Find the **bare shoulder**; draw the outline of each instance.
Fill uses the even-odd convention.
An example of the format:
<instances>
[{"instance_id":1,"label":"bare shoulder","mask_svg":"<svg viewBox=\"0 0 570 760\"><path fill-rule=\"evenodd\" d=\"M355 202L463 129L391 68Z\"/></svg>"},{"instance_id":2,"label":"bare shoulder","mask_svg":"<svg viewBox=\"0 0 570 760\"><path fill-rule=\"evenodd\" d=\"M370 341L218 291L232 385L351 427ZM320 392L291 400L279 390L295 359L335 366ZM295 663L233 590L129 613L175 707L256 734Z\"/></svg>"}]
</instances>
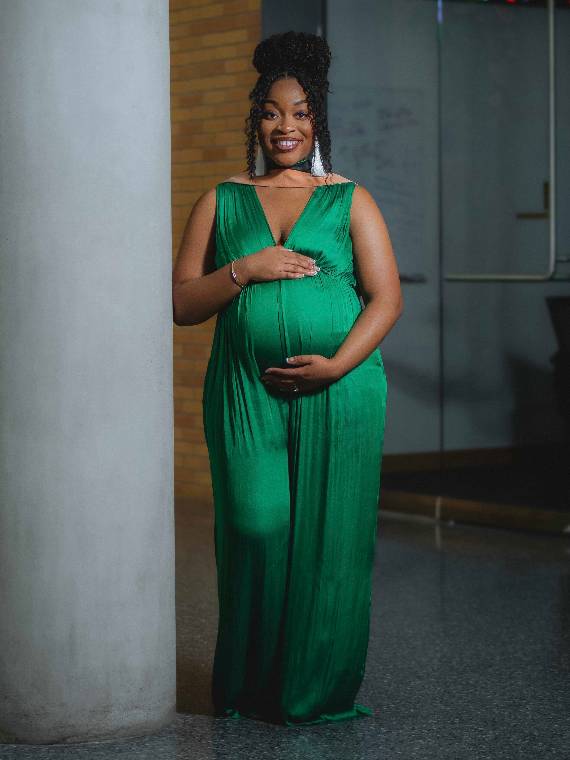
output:
<instances>
[{"instance_id":1,"label":"bare shoulder","mask_svg":"<svg viewBox=\"0 0 570 760\"><path fill-rule=\"evenodd\" d=\"M350 179L339 174L333 173L331 173L330 177L333 183L344 183L351 182L354 181Z\"/></svg>"},{"instance_id":2,"label":"bare shoulder","mask_svg":"<svg viewBox=\"0 0 570 760\"><path fill-rule=\"evenodd\" d=\"M352 211L356 213L369 212L374 209L377 213L380 211L375 199L364 185L356 184L353 195L352 204Z\"/></svg>"},{"instance_id":3,"label":"bare shoulder","mask_svg":"<svg viewBox=\"0 0 570 760\"><path fill-rule=\"evenodd\" d=\"M187 218L183 235L185 238L194 233L196 229L207 229L211 230L214 224L216 211L216 187L213 187L200 194L194 203Z\"/></svg>"},{"instance_id":4,"label":"bare shoulder","mask_svg":"<svg viewBox=\"0 0 570 760\"><path fill-rule=\"evenodd\" d=\"M247 170L244 171L227 178L222 182L227 182L248 183L248 185L251 181L248 174Z\"/></svg>"},{"instance_id":5,"label":"bare shoulder","mask_svg":"<svg viewBox=\"0 0 570 760\"><path fill-rule=\"evenodd\" d=\"M198 217L202 220L207 219L211 219L214 217L216 209L216 187L212 187L200 194L193 205L191 212L190 217Z\"/></svg>"},{"instance_id":6,"label":"bare shoulder","mask_svg":"<svg viewBox=\"0 0 570 760\"><path fill-rule=\"evenodd\" d=\"M361 185L357 185L354 189L351 205L350 216L350 229L352 234L358 234L364 232L368 233L374 230L376 234L387 234L386 222L381 210L375 199L365 186Z\"/></svg>"}]
</instances>

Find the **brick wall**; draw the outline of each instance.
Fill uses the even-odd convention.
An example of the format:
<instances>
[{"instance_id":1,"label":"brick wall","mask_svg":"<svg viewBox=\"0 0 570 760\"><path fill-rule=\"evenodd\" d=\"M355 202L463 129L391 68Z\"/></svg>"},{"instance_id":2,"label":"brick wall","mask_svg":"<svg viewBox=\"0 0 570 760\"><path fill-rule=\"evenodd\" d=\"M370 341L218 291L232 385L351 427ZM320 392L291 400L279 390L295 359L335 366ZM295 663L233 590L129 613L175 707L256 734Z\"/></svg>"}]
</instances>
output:
<instances>
[{"instance_id":1,"label":"brick wall","mask_svg":"<svg viewBox=\"0 0 570 760\"><path fill-rule=\"evenodd\" d=\"M261 36L261 0L233 0L225 3L205 0L170 0L173 241L173 265L187 217L194 203L201 193L229 176L246 168L244 127L249 108L248 93L254 84L257 76L251 64L252 54ZM175 496L211 499L211 482L202 422L202 388L216 316L201 325L181 327L174 325Z\"/></svg>"}]
</instances>

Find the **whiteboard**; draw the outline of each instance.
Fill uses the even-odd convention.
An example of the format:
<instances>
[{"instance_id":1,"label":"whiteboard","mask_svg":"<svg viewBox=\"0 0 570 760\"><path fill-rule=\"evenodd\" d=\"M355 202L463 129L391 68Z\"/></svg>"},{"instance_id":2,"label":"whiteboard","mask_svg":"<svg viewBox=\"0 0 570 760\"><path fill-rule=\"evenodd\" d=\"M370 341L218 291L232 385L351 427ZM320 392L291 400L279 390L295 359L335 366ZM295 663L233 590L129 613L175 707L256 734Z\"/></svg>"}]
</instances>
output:
<instances>
[{"instance_id":1,"label":"whiteboard","mask_svg":"<svg viewBox=\"0 0 570 760\"><path fill-rule=\"evenodd\" d=\"M333 152L333 170L364 186L374 197L386 221L395 252L399 260L405 262L407 268L421 267L424 258L423 249L426 191L424 187L425 154L424 93L420 88L375 87L352 85L348 86L336 85L329 96L328 114ZM433 193L438 191L434 180Z\"/></svg>"}]
</instances>

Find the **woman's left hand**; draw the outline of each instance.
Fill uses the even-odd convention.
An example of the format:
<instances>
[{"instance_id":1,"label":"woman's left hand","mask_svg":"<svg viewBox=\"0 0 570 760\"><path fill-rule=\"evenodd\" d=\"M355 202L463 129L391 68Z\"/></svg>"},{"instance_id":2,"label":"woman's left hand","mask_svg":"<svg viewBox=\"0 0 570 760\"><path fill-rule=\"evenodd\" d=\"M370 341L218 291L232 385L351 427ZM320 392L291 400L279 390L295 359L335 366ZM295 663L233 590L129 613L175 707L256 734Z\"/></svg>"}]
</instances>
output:
<instances>
[{"instance_id":1,"label":"woman's left hand","mask_svg":"<svg viewBox=\"0 0 570 760\"><path fill-rule=\"evenodd\" d=\"M299 355L287 358L288 368L268 367L260 378L267 386L283 392L295 393L295 385L300 393L315 390L339 379L341 376L334 360L317 354Z\"/></svg>"}]
</instances>

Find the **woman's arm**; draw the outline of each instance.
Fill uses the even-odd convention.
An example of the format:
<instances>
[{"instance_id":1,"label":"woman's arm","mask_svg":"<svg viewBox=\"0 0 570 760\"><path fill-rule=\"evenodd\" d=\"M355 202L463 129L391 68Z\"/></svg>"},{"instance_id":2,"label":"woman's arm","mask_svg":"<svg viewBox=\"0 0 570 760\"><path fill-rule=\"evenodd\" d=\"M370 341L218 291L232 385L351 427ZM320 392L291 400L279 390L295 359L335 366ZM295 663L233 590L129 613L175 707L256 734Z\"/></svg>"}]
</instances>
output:
<instances>
[{"instance_id":1,"label":"woman's arm","mask_svg":"<svg viewBox=\"0 0 570 760\"><path fill-rule=\"evenodd\" d=\"M350 228L353 245L353 254L357 278L365 305L349 333L331 360L338 378L347 373L372 353L390 330L403 312L403 301L398 270L388 231L381 212L372 196L364 187L359 185L354 190L352 202Z\"/></svg>"},{"instance_id":2,"label":"woman's arm","mask_svg":"<svg viewBox=\"0 0 570 760\"><path fill-rule=\"evenodd\" d=\"M197 324L205 321L226 306L242 290L230 276L230 263L215 269L215 232L216 192L215 187L201 195L192 210L186 225L172 276L173 321L180 326ZM238 258L233 263L234 270L240 283L246 285L252 282L260 282L281 279L299 278L316 274L314 259L279 245L272 245Z\"/></svg>"},{"instance_id":3,"label":"woman's arm","mask_svg":"<svg viewBox=\"0 0 570 760\"><path fill-rule=\"evenodd\" d=\"M205 321L223 308L240 292L240 288L232 279L230 273L230 263L215 269L215 231L216 189L212 188L201 195L196 202L187 221L173 271L172 280L173 320L178 326L198 324ZM234 269L240 282L245 282L240 275L240 269L243 263L238 260L234 265Z\"/></svg>"}]
</instances>

